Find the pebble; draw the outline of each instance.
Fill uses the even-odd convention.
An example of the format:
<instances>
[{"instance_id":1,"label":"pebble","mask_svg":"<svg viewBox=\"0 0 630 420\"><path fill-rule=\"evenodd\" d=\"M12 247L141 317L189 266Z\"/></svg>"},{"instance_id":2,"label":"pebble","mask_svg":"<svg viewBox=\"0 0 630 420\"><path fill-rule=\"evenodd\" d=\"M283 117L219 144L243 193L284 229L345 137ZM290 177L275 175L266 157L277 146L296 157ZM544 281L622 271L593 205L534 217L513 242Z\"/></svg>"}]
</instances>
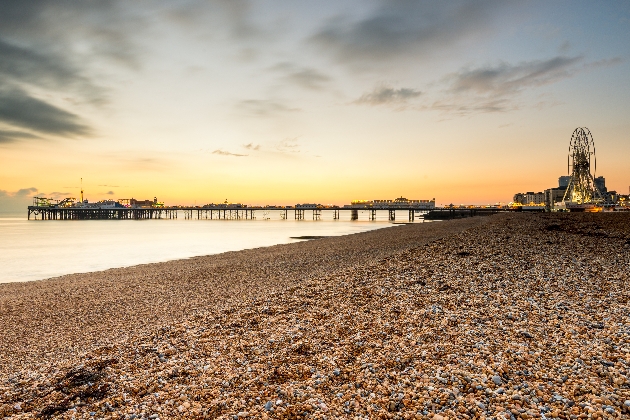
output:
<instances>
[{"instance_id":1,"label":"pebble","mask_svg":"<svg viewBox=\"0 0 630 420\"><path fill-rule=\"evenodd\" d=\"M98 417L129 418L129 413L159 412L162 418L324 418L389 418L393 419L520 418L577 418L613 416L624 419L630 417L630 358L625 350L630 329L630 273L622 268L630 266L630 254L620 246L630 235L630 214L504 214L485 218L484 222L419 245L302 277L293 274L280 288L243 284L245 291L217 306L205 307L147 330L127 330L128 335L61 360L51 358L38 365L31 364L0 378L0 417L34 417L80 395L74 414L79 419L94 411ZM190 280L210 274L202 269ZM267 266L276 274L277 260ZM0 352L4 358L20 355ZM165 363L158 358L169 351ZM21 413L13 409L22 401ZM324 247L327 238L316 243Z\"/></svg>"}]
</instances>

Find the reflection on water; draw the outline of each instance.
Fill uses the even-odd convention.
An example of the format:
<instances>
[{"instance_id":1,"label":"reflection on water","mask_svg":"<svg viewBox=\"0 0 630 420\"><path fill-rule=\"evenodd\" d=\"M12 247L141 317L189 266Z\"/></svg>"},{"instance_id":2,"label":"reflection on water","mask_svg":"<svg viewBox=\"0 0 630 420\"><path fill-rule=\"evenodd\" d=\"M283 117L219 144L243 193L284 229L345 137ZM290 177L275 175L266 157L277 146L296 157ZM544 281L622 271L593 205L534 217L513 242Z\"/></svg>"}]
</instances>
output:
<instances>
[{"instance_id":1,"label":"reflection on water","mask_svg":"<svg viewBox=\"0 0 630 420\"><path fill-rule=\"evenodd\" d=\"M359 215L359 221L349 221L349 212L341 212L342 220L332 220L332 214L323 213L320 221L309 220L310 212L305 213L305 220L300 221L292 220L292 213L288 220L280 220L280 212L264 214L256 212L257 220L156 220L137 220L28 221L24 218L0 217L0 282L29 281L72 273L96 271L145 263L164 261L299 241L290 237L335 236L354 233L392 226L387 220L387 214L377 215L377 221L368 221L367 213Z\"/></svg>"}]
</instances>

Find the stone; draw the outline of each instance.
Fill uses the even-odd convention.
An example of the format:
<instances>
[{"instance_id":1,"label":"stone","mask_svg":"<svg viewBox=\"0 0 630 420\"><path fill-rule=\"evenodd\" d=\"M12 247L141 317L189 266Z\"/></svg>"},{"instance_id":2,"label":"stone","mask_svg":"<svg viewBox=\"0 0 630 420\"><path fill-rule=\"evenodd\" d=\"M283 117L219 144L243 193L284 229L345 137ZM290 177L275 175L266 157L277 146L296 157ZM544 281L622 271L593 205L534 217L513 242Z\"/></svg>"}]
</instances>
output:
<instances>
[{"instance_id":1,"label":"stone","mask_svg":"<svg viewBox=\"0 0 630 420\"><path fill-rule=\"evenodd\" d=\"M619 267L619 238L630 235L630 215L608 214L505 214L486 218L473 228L444 234L445 226L457 226L458 220L434 224L439 241L413 240L414 248L389 248L394 233L383 228L378 243L351 237L323 240L315 247L304 243L298 253L289 245L245 252L257 265L251 268L247 259L215 268L209 264L231 256L207 257L144 267L139 272L165 303L164 312L178 306L181 313L156 326L147 320L148 328L132 327L133 316L92 327L75 318L84 340L104 343L94 328L107 328L113 342L56 359L60 339L41 329L41 341L51 353L34 370L26 352L2 352L0 384L0 417L34 417L46 407L64 402L63 385L76 396L106 384L116 391L95 402L88 398L69 402L75 409L59 416L129 418L130 413L160 413L161 418L243 418L288 418L294 416L314 418L425 418L431 414L452 419L468 417L529 418L556 412L568 417L599 412L622 419L630 409L630 390L619 381L627 376L628 356L620 342L627 333L630 293L630 274ZM121 302L141 299L123 276L129 269L117 269L80 278L100 286L119 282L129 296L111 302L111 312L121 313ZM344 264L346 245L359 254L365 246L371 257ZM582 234L598 223L613 235L607 238ZM293 268L319 259L327 251L325 262L308 272ZM545 230L552 220L578 232ZM75 305L81 298L79 280L69 289ZM408 282L421 277L426 284L419 289ZM8 369L5 360L13 364L24 361L24 367ZM0 326L6 326L4 307L0 307ZM13 407L17 401L26 401L18 413ZM464 249L471 252L465 259L456 256ZM210 305L206 300L212 293L218 296ZM177 288L181 282L196 293ZM57 310L71 311L63 301ZM527 339L520 331L526 331L537 339ZM116 328L125 329L125 337L116 334ZM408 226L395 235L407 235ZM12 311L7 320L21 314ZM68 338L68 348L77 344Z\"/></svg>"}]
</instances>

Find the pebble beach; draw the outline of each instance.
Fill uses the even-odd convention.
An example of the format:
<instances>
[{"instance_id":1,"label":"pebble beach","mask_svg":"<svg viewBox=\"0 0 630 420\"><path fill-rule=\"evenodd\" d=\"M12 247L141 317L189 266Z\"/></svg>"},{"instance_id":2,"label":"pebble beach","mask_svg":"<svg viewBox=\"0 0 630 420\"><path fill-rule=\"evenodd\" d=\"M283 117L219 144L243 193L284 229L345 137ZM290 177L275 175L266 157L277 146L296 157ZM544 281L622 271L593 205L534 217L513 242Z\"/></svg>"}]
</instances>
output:
<instances>
[{"instance_id":1,"label":"pebble beach","mask_svg":"<svg viewBox=\"0 0 630 420\"><path fill-rule=\"evenodd\" d=\"M0 285L0 418L174 419L179 418L239 419L430 419L630 418L630 214L510 214L401 226L345 236L148 265L67 276L41 281Z\"/></svg>"}]
</instances>

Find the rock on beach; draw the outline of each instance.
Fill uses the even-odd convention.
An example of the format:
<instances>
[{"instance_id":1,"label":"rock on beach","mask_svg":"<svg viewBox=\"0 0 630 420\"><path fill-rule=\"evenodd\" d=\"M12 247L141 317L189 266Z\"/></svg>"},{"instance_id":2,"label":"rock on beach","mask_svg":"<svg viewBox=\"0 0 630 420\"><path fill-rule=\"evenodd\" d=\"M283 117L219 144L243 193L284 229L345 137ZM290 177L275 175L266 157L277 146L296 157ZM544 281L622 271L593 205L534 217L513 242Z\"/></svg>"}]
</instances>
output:
<instances>
[{"instance_id":1,"label":"rock on beach","mask_svg":"<svg viewBox=\"0 0 630 420\"><path fill-rule=\"evenodd\" d=\"M85 320L86 339L77 338L72 328L58 339L41 331L50 356L29 359L29 351L41 351L34 337L19 343L16 333L1 332L5 339L0 380L0 418L79 418L358 419L431 419L630 418L630 250L624 245L630 237L630 214L502 214L489 217L400 227L342 238L330 238L236 255L172 263L73 276L61 281L40 282L45 286L0 287L0 313L4 328L18 317L22 298L34 297L27 312L39 320L45 313L60 330L81 316ZM45 302L55 296L65 296L87 285L106 288L105 305L76 309ZM143 275L161 294L148 296L143 304L165 308L161 316L151 316L124 299L134 276ZM40 324L24 322L35 337ZM343 261L333 258L341 248L348 250ZM143 270L162 272L162 281ZM103 328L90 322L101 315ZM186 286L196 293L186 297ZM208 280L223 276L220 284Z\"/></svg>"}]
</instances>

